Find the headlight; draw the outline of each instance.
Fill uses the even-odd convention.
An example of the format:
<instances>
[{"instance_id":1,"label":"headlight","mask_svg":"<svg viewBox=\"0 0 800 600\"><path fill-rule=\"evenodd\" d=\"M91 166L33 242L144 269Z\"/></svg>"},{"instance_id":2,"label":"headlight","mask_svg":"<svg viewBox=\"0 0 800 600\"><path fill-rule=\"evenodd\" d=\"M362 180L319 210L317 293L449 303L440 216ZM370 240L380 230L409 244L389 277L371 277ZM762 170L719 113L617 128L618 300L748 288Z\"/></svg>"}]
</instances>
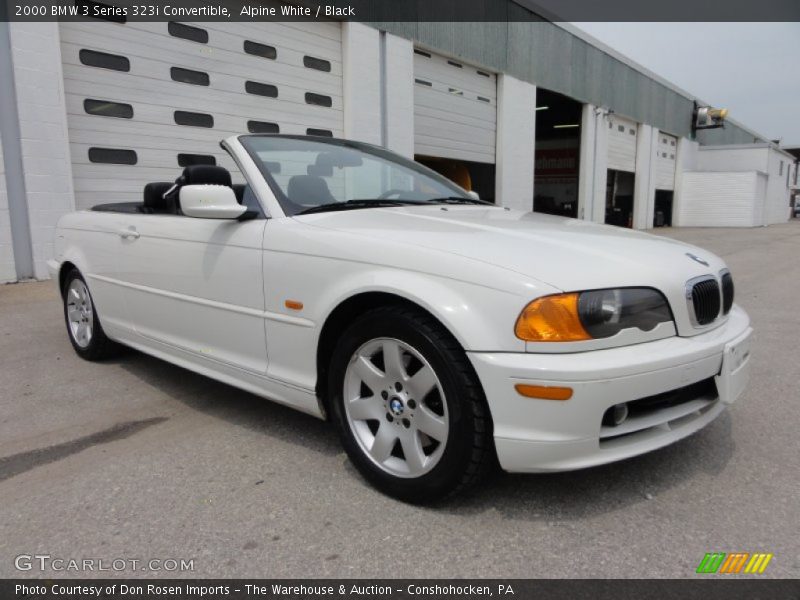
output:
<instances>
[{"instance_id":1,"label":"headlight","mask_svg":"<svg viewBox=\"0 0 800 600\"><path fill-rule=\"evenodd\" d=\"M515 335L524 341L551 342L579 341L611 337L624 329L635 328L645 331L650 331L661 323L673 321L666 299L659 291L649 288L620 288L553 295L537 299L525 307L516 322Z\"/></svg>"}]
</instances>

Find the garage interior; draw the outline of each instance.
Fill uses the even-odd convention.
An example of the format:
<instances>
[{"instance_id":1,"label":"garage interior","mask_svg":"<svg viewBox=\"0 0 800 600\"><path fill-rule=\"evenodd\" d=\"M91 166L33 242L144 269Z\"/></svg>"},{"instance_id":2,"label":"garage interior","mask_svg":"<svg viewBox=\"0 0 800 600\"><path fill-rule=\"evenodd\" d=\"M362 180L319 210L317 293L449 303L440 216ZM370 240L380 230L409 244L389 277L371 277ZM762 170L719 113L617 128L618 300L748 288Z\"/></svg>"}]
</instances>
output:
<instances>
[{"instance_id":1,"label":"garage interior","mask_svg":"<svg viewBox=\"0 0 800 600\"><path fill-rule=\"evenodd\" d=\"M614 225L623 227L632 228L634 196L635 173L613 169L608 169L607 181L605 224Z\"/></svg>"},{"instance_id":2,"label":"garage interior","mask_svg":"<svg viewBox=\"0 0 800 600\"><path fill-rule=\"evenodd\" d=\"M534 183L534 211L544 213L577 218L578 205L580 134L582 104L566 96L539 87L537 91L535 136Z\"/></svg>"},{"instance_id":3,"label":"garage interior","mask_svg":"<svg viewBox=\"0 0 800 600\"><path fill-rule=\"evenodd\" d=\"M673 198L674 192L671 190L657 190L655 192L655 207L654 212L653 227L672 227Z\"/></svg>"}]
</instances>

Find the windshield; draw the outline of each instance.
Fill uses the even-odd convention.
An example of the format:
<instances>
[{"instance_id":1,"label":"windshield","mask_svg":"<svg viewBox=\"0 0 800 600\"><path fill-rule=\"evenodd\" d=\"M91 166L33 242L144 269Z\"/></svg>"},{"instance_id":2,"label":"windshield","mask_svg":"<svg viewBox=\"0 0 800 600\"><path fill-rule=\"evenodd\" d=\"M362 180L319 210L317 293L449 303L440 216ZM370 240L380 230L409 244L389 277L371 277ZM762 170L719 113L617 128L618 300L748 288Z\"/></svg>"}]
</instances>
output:
<instances>
[{"instance_id":1,"label":"windshield","mask_svg":"<svg viewBox=\"0 0 800 600\"><path fill-rule=\"evenodd\" d=\"M428 203L444 199L474 201L464 190L448 180L423 166L375 146L345 140L259 135L239 137L241 142L259 167L287 215L338 209Z\"/></svg>"}]
</instances>

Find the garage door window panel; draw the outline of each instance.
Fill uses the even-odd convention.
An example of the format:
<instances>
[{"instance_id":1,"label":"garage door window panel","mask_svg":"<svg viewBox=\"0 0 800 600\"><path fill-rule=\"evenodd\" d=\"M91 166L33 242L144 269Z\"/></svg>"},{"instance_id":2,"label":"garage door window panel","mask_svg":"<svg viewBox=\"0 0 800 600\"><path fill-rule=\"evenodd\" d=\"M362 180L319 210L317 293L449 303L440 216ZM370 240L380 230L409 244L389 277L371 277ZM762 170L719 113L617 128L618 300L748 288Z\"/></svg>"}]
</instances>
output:
<instances>
[{"instance_id":1,"label":"garage door window panel","mask_svg":"<svg viewBox=\"0 0 800 600\"><path fill-rule=\"evenodd\" d=\"M332 107L332 97L321 94L308 92L305 95L305 103L312 105L326 107Z\"/></svg>"},{"instance_id":2,"label":"garage door window panel","mask_svg":"<svg viewBox=\"0 0 800 600\"><path fill-rule=\"evenodd\" d=\"M206 30L176 22L168 22L168 31L171 36L187 40L198 43L207 44L209 40L209 35Z\"/></svg>"},{"instance_id":3,"label":"garage door window panel","mask_svg":"<svg viewBox=\"0 0 800 600\"><path fill-rule=\"evenodd\" d=\"M277 51L275 47L249 40L245 40L243 44L243 48L246 53L254 56L274 60L277 58Z\"/></svg>"},{"instance_id":4,"label":"garage door window panel","mask_svg":"<svg viewBox=\"0 0 800 600\"><path fill-rule=\"evenodd\" d=\"M84 102L84 109L86 113L92 115L125 119L131 119L134 115L133 107L129 104L101 100L87 99Z\"/></svg>"},{"instance_id":5,"label":"garage door window panel","mask_svg":"<svg viewBox=\"0 0 800 600\"><path fill-rule=\"evenodd\" d=\"M280 127L277 123L258 121L254 120L250 120L247 125L249 133L264 133L275 134L280 133Z\"/></svg>"},{"instance_id":6,"label":"garage door window panel","mask_svg":"<svg viewBox=\"0 0 800 600\"><path fill-rule=\"evenodd\" d=\"M214 120L213 116L209 114L186 111L174 111L174 122L179 125L196 127L211 128L214 126Z\"/></svg>"},{"instance_id":7,"label":"garage door window panel","mask_svg":"<svg viewBox=\"0 0 800 600\"><path fill-rule=\"evenodd\" d=\"M98 163L124 165L136 165L138 160L136 151L125 149L101 148L95 147L89 149L88 154L89 160L94 163Z\"/></svg>"},{"instance_id":8,"label":"garage door window panel","mask_svg":"<svg viewBox=\"0 0 800 600\"><path fill-rule=\"evenodd\" d=\"M85 65L100 68L125 72L130 71L130 61L127 57L86 49L82 49L79 54L80 62Z\"/></svg>"},{"instance_id":9,"label":"garage door window panel","mask_svg":"<svg viewBox=\"0 0 800 600\"><path fill-rule=\"evenodd\" d=\"M208 73L179 67L172 67L170 71L171 78L173 81L195 85L202 86L210 86L210 79Z\"/></svg>"},{"instance_id":10,"label":"garage door window panel","mask_svg":"<svg viewBox=\"0 0 800 600\"><path fill-rule=\"evenodd\" d=\"M310 56L303 56L303 63L306 68L313 69L318 71L327 72L331 72L331 64L329 61Z\"/></svg>"},{"instance_id":11,"label":"garage door window panel","mask_svg":"<svg viewBox=\"0 0 800 600\"><path fill-rule=\"evenodd\" d=\"M205 155L181 153L177 157L178 166L183 167L195 165L216 165L217 163L216 158L212 155Z\"/></svg>"},{"instance_id":12,"label":"garage door window panel","mask_svg":"<svg viewBox=\"0 0 800 600\"><path fill-rule=\"evenodd\" d=\"M249 94L262 96L272 98L278 98L278 89L275 85L262 83L253 81L247 81L245 84L245 91Z\"/></svg>"}]
</instances>

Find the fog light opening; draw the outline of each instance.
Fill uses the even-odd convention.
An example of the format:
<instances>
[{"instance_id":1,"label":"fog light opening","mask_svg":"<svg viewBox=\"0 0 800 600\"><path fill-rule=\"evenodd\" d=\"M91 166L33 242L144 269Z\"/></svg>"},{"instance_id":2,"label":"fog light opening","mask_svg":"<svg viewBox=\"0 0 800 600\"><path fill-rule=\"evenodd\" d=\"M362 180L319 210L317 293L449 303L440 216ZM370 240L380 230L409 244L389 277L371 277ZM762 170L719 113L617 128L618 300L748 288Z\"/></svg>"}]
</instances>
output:
<instances>
[{"instance_id":1,"label":"fog light opening","mask_svg":"<svg viewBox=\"0 0 800 600\"><path fill-rule=\"evenodd\" d=\"M615 427L620 425L625 422L628 417L629 411L627 402L611 406L604 414L603 419L603 425Z\"/></svg>"}]
</instances>

